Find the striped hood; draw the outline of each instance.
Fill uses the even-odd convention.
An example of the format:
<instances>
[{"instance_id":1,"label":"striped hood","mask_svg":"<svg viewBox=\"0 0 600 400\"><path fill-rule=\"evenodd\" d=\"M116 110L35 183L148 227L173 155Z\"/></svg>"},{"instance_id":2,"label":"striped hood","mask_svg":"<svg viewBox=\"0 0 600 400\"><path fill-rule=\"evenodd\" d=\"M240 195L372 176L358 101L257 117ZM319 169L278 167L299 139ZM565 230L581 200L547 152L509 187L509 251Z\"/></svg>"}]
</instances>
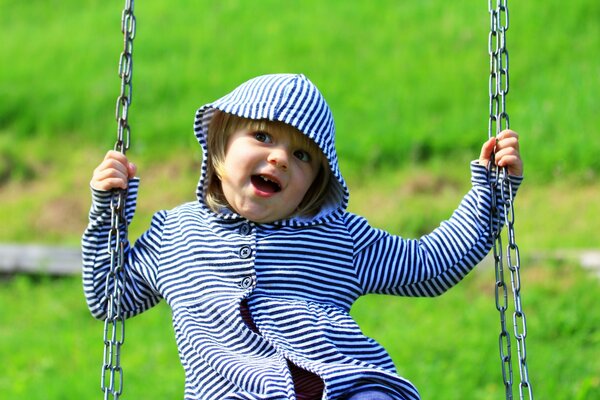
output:
<instances>
[{"instance_id":1,"label":"striped hood","mask_svg":"<svg viewBox=\"0 0 600 400\"><path fill-rule=\"evenodd\" d=\"M248 119L263 119L282 122L291 125L314 141L326 156L333 178L326 201L319 214L309 219L299 217L286 221L285 225L296 224L305 225L319 222L346 209L349 196L348 189L339 169L337 154L335 148L335 126L331 111L324 98L315 85L302 74L275 74L256 77L244 83L223 97L198 109L195 116L194 131L202 150L203 157L201 175L197 189L197 198L204 205L204 195L207 185L206 173L207 169L207 140L208 126L215 109ZM228 214L223 217L239 217L235 214Z\"/></svg>"}]
</instances>

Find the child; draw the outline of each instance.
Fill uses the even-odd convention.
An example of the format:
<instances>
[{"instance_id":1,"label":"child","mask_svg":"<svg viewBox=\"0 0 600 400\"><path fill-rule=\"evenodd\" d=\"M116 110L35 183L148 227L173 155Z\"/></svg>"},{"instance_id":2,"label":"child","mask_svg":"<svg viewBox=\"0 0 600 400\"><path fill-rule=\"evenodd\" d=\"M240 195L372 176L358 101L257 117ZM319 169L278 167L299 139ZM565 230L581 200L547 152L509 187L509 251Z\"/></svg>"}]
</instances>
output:
<instances>
[{"instance_id":1,"label":"child","mask_svg":"<svg viewBox=\"0 0 600 400\"><path fill-rule=\"evenodd\" d=\"M441 294L462 279L489 251L493 242L487 229L490 212L490 190L485 166L495 148L496 164L507 167L515 189L521 183L522 167L516 134L508 130L483 145L479 161L471 163L472 187L450 218L420 240L408 240L368 226L367 220L346 211L349 193L339 169L334 143L334 123L328 106L317 88L305 76L284 74L255 77L224 97L197 110L194 131L204 154L196 201L156 213L149 228L126 253L127 288L123 296L123 313L127 318L147 310L163 299L170 305L179 353L186 374L185 399L419 399L417 389L407 380L397 375L391 358L380 345L363 334L348 312L358 297L372 292L409 296L433 296ZM95 318L105 317L104 287L110 262L105 246L110 225L110 189L128 187L127 218L129 222L133 216L138 184L134 166L121 153L110 151L91 179L93 198L89 225L83 237L83 282L88 305Z\"/></svg>"}]
</instances>

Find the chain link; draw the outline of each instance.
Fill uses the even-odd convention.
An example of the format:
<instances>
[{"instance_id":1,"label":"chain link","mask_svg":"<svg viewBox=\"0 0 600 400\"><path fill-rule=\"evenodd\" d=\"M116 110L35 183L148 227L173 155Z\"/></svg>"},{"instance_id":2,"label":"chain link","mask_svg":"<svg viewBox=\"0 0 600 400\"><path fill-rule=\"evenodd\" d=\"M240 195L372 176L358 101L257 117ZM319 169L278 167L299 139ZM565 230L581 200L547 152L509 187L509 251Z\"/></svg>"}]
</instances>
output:
<instances>
[{"instance_id":1,"label":"chain link","mask_svg":"<svg viewBox=\"0 0 600 400\"><path fill-rule=\"evenodd\" d=\"M101 387L105 400L110 398L119 399L123 391L123 370L121 366L121 348L125 339L125 323L122 307L122 296L125 284L124 273L125 249L127 242L127 226L124 210L127 190L114 190L110 201L111 219L111 227L109 231L107 243L110 260L110 269L107 275L105 288L106 310L106 317L104 323L103 340L104 344L103 363L101 374ZM125 154L130 145L130 128L128 120L128 113L132 98L133 40L135 36L136 20L133 12L134 0L125 0L125 4L121 19L121 30L124 36L124 49L120 55L118 73L121 80L120 91L116 104L115 116L117 123L117 139L113 149Z\"/></svg>"},{"instance_id":2,"label":"chain link","mask_svg":"<svg viewBox=\"0 0 600 400\"><path fill-rule=\"evenodd\" d=\"M513 324L514 334L517 344L520 377L519 392L521 400L527 395L529 399L533 399L532 387L529 381L525 340L527 335L526 321L521 302L520 256L515 234L514 194L512 185L505 168L495 168L493 154L488 167L488 175L492 197L492 211L489 224L490 234L494 239L493 252L495 268L495 300L500 319L499 349L506 399L513 400L513 377L510 334L507 328L508 290L505 278L505 263L510 271L511 289L514 301ZM490 30L488 44L488 51L490 59L489 94L489 113L488 138L496 137L502 130L509 129L509 117L506 111L506 97L509 91L509 59L506 44L506 33L509 27L508 0L488 0L488 8L490 16ZM503 259L502 222L505 223L507 240L506 251L506 260Z\"/></svg>"}]
</instances>

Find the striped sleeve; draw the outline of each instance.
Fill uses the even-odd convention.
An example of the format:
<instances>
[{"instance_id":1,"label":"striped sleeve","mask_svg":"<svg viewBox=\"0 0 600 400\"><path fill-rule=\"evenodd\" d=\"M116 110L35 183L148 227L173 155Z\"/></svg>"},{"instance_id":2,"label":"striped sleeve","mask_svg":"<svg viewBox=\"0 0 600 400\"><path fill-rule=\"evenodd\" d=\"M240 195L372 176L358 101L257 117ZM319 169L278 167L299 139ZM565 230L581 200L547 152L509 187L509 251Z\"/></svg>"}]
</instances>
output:
<instances>
[{"instance_id":1,"label":"striped sleeve","mask_svg":"<svg viewBox=\"0 0 600 400\"><path fill-rule=\"evenodd\" d=\"M471 163L472 188L462 200L459 206L448 220L444 221L432 232L418 239L405 239L371 227L364 218L351 215L346 224L354 239L355 263L364 294L371 293L392 294L408 296L435 296L440 295L464 278L485 256L494 244L489 232L491 200L491 192L485 168L475 163ZM517 177L510 177L514 195L523 178ZM498 187L497 196L507 196L508 190L501 191ZM502 208L504 202L499 202Z\"/></svg>"},{"instance_id":2,"label":"striped sleeve","mask_svg":"<svg viewBox=\"0 0 600 400\"><path fill-rule=\"evenodd\" d=\"M89 222L82 238L82 254L83 264L82 275L84 292L89 310L95 318L102 319L106 317L106 301L105 290L111 262L108 250L108 239L110 227L111 211L110 206L111 192L92 190L92 204L89 215ZM124 274L125 288L122 299L123 314L127 318L136 315L157 304L161 300L156 288L156 267L159 261L159 252L161 239L162 223L164 219L163 213L157 213L153 219L150 229L140 237L133 248L128 241L125 247L125 257ZM132 220L135 210L139 181L135 178L129 182L129 186L125 209L125 214L128 225ZM109 282L109 293L112 289L113 282Z\"/></svg>"}]
</instances>

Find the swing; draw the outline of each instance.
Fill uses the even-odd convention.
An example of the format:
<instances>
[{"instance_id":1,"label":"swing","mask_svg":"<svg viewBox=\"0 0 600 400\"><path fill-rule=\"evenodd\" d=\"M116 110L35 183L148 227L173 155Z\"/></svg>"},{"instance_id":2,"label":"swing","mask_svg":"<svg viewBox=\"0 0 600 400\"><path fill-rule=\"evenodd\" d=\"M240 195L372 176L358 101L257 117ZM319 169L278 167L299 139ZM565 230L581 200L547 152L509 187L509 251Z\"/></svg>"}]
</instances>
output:
<instances>
[{"instance_id":1,"label":"swing","mask_svg":"<svg viewBox=\"0 0 600 400\"><path fill-rule=\"evenodd\" d=\"M514 226L515 222L512 185L504 168L493 169L494 161L494 152L487 167L492 197L492 209L489 226L490 236L494 238L493 253L496 280L495 289L496 307L500 316L500 324L499 347L503 380L505 388L506 399L513 399L513 378L510 335L507 329L506 314L508 307L508 292L505 280L504 261L502 255L502 239L500 221L505 221L508 242L506 249L506 263L511 273L511 285L514 303L513 322L514 334L516 339L520 378L519 389L520 399L524 399L524 393L527 393L529 399L533 399L532 387L529 381L526 354L526 320L522 307L520 294L521 288L519 249L516 242ZM490 16L490 28L488 50L490 57L488 138L495 136L505 129L509 129L509 117L506 111L506 96L509 90L509 59L506 47L506 32L509 27L508 0L496 0L496 6L493 6L494 0L489 0L488 5ZM505 208L501 209L495 190L500 185L501 198ZM497 224L492 223L495 216Z\"/></svg>"},{"instance_id":2,"label":"swing","mask_svg":"<svg viewBox=\"0 0 600 400\"><path fill-rule=\"evenodd\" d=\"M533 398L532 388L529 382L525 339L527 334L525 315L521 303L521 288L519 247L515 241L513 191L512 185L505 168L494 168L493 153L487 169L492 197L492 204L489 223L489 235L494 238L493 253L495 268L495 300L500 319L499 349L506 400L513 400L513 376L510 333L507 327L508 291L505 279L505 263L509 270L511 286L514 303L513 322L519 365L519 387L520 399ZM120 360L125 337L125 322L121 306L125 283L124 272L124 256L127 239L127 227L124 212L127 190L114 190L111 199L111 227L109 231L107 247L110 258L110 269L107 275L105 294L107 310L103 334L104 350L101 377L101 388L105 399L118 399L123 393L123 371ZM488 138L494 137L509 126L509 118L506 109L506 96L509 90L508 53L506 46L506 35L509 25L507 0L488 0L488 9L490 16L490 29L488 43L488 51L490 59ZM121 80L120 91L116 104L117 138L113 149L125 154L130 145L130 127L128 121L128 113L132 98L133 41L135 36L136 20L133 12L135 0L125 0L121 21L121 30L124 36L124 48L120 55L118 73ZM508 241L505 261L502 254L502 236L501 221L505 222ZM500 196L495 195L499 184Z\"/></svg>"},{"instance_id":3,"label":"swing","mask_svg":"<svg viewBox=\"0 0 600 400\"><path fill-rule=\"evenodd\" d=\"M101 375L101 386L105 400L111 396L115 399L119 398L123 390L123 372L120 362L120 351L125 339L125 321L121 308L125 282L123 274L124 260L124 252L127 241L127 224L125 218L125 202L127 194L127 190L114 190L110 201L111 215L111 227L109 231L107 244L110 257L110 268L106 278L105 293L107 312L104 324L103 338L104 346L103 363ZM124 36L124 48L120 55L118 72L121 79L120 93L117 99L115 114L117 122L117 139L113 149L124 154L129 149L130 141L130 127L128 121L128 113L132 98L132 62L133 40L135 36L136 21L133 12L134 0L126 0L121 20L121 30Z\"/></svg>"}]
</instances>

